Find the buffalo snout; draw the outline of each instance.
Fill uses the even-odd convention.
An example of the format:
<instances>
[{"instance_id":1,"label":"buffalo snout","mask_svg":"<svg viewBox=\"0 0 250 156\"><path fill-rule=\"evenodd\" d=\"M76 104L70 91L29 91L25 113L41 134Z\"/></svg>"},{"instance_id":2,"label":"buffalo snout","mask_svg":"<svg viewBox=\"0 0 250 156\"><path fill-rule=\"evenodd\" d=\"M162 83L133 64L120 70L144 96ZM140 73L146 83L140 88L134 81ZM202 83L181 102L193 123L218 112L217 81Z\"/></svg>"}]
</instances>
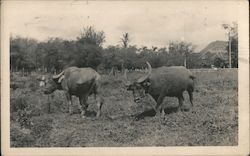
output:
<instances>
[{"instance_id":1,"label":"buffalo snout","mask_svg":"<svg viewBox=\"0 0 250 156\"><path fill-rule=\"evenodd\" d=\"M43 93L46 94L50 94L48 90L43 90Z\"/></svg>"},{"instance_id":2,"label":"buffalo snout","mask_svg":"<svg viewBox=\"0 0 250 156\"><path fill-rule=\"evenodd\" d=\"M56 89L57 88L45 88L43 91L44 94L49 94L53 93Z\"/></svg>"}]
</instances>

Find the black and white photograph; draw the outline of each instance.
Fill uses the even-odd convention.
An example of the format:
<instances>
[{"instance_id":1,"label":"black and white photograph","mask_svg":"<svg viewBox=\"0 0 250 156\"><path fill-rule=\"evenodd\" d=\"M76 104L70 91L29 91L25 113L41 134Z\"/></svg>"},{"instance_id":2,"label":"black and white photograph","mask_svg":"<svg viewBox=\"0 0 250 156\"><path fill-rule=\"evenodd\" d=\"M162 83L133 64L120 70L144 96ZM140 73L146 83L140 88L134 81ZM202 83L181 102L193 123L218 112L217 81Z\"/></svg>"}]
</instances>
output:
<instances>
[{"instance_id":1,"label":"black and white photograph","mask_svg":"<svg viewBox=\"0 0 250 156\"><path fill-rule=\"evenodd\" d=\"M5 155L10 155L10 150L41 149L48 149L60 148L62 155L70 153L62 151L73 148L80 149L97 149L100 153L103 148L107 149L101 155L115 147L123 148L128 147L134 149L141 148L138 155L142 154L144 148L161 148L165 153L154 153L155 155L168 154L166 149L178 148L207 147L208 153L214 151L210 147L222 147L235 149L231 154L249 154L249 48L248 1L241 0L221 1L200 1L196 0L182 1L99 1L65 0L53 1L5 0L1 2L2 30L1 62L1 94L2 126L7 129L2 135L2 146L8 148ZM126 150L119 155L129 154L130 151ZM154 155L151 152L144 155ZM16 151L16 155L23 153ZM99 153L89 153L94 155Z\"/></svg>"}]
</instances>

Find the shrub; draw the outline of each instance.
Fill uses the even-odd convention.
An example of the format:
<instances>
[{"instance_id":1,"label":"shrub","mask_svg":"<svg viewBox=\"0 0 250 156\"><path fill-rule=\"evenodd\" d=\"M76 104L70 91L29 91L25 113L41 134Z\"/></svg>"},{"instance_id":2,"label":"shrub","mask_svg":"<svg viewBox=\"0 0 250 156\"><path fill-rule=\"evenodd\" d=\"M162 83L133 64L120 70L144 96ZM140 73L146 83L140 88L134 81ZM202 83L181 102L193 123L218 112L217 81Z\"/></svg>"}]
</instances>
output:
<instances>
[{"instance_id":1,"label":"shrub","mask_svg":"<svg viewBox=\"0 0 250 156\"><path fill-rule=\"evenodd\" d=\"M39 88L37 84L33 82L32 81L29 85L30 90L34 92L38 90Z\"/></svg>"},{"instance_id":2,"label":"shrub","mask_svg":"<svg viewBox=\"0 0 250 156\"><path fill-rule=\"evenodd\" d=\"M16 116L17 120L19 123L21 127L30 127L31 121L30 123L31 116L31 112L32 112L28 104L27 99L27 98L23 96L19 96L21 97L13 98L11 99L10 106L10 111L12 116L14 112L16 112Z\"/></svg>"},{"instance_id":3,"label":"shrub","mask_svg":"<svg viewBox=\"0 0 250 156\"><path fill-rule=\"evenodd\" d=\"M21 126L21 127L30 128L31 124L31 116L32 118L31 113L31 111L26 109L22 110L20 110L17 112L17 116L18 116L17 120Z\"/></svg>"},{"instance_id":4,"label":"shrub","mask_svg":"<svg viewBox=\"0 0 250 156\"><path fill-rule=\"evenodd\" d=\"M41 118L36 118L32 120L31 132L33 136L34 135L37 138L44 137L48 135L50 131L53 127L52 126L53 119L49 118L43 118L39 117Z\"/></svg>"},{"instance_id":5,"label":"shrub","mask_svg":"<svg viewBox=\"0 0 250 156\"><path fill-rule=\"evenodd\" d=\"M21 97L13 98L10 99L10 112L17 112L19 110L25 110L23 109L27 108L28 104L27 103L27 98L22 96Z\"/></svg>"},{"instance_id":6,"label":"shrub","mask_svg":"<svg viewBox=\"0 0 250 156\"><path fill-rule=\"evenodd\" d=\"M11 143L11 147L29 147L33 145L35 140L32 135L30 135L28 130L27 129L25 130L21 130L19 127L15 126L11 126L10 131L10 137Z\"/></svg>"}]
</instances>

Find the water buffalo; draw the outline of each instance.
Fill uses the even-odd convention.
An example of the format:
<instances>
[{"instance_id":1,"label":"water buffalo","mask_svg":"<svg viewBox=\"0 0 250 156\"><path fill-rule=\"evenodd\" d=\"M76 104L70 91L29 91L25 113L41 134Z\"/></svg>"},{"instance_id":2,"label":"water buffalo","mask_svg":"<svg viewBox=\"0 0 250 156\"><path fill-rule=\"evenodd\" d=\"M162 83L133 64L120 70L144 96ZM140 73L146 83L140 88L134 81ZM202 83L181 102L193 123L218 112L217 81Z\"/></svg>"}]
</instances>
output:
<instances>
[{"instance_id":1,"label":"water buffalo","mask_svg":"<svg viewBox=\"0 0 250 156\"><path fill-rule=\"evenodd\" d=\"M98 110L96 116L99 117L101 113L101 108L103 104L103 100L99 94L100 84L100 76L96 71L91 68L85 68L69 67L63 71L59 74L52 77L52 81L51 79L46 85L44 91L45 94L50 94L56 90L62 90L65 92L69 108L69 113L71 114L73 113L72 106L72 95L73 95L79 98L80 103L79 108L81 110L81 114L83 118L85 117L87 108L88 108L87 100L89 95L94 94L94 96L97 102Z\"/></svg>"},{"instance_id":2,"label":"water buffalo","mask_svg":"<svg viewBox=\"0 0 250 156\"><path fill-rule=\"evenodd\" d=\"M133 92L134 100L136 103L140 102L142 98L144 98L146 94L148 94L152 96L152 97L156 102L157 103L155 109L157 115L161 111L163 116L165 114L164 110L161 105L163 101L166 96L171 97L177 97L179 102L179 108L182 110L187 110L182 107L184 99L183 94L184 90L188 92L190 101L192 106L193 106L193 100L194 82L194 78L195 78L189 70L184 67L180 66L165 67L165 66L157 68L152 71L152 69L151 65L147 62L146 62L148 66L148 73L144 76L140 78L136 81L132 83L128 81L126 82L127 90L129 90Z\"/></svg>"}]
</instances>

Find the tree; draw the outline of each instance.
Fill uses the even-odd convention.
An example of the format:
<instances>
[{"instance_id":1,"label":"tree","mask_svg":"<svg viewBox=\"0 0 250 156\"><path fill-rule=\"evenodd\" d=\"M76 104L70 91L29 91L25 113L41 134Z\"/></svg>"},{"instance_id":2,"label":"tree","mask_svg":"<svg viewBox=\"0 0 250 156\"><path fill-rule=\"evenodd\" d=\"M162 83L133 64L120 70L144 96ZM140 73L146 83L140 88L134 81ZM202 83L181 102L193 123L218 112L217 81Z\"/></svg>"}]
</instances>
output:
<instances>
[{"instance_id":1,"label":"tree","mask_svg":"<svg viewBox=\"0 0 250 156\"><path fill-rule=\"evenodd\" d=\"M235 22L234 21L232 25L224 23L223 25L222 23L222 27L227 31L228 41L228 45L227 50L228 48L228 58L229 68L234 67L238 68L238 24Z\"/></svg>"},{"instance_id":2,"label":"tree","mask_svg":"<svg viewBox=\"0 0 250 156\"><path fill-rule=\"evenodd\" d=\"M64 56L64 45L63 42L65 41L59 38L51 38L44 42L39 44L38 53L42 53L41 66L47 70L51 72L59 71L63 68L64 64L63 56Z\"/></svg>"},{"instance_id":3,"label":"tree","mask_svg":"<svg viewBox=\"0 0 250 156\"><path fill-rule=\"evenodd\" d=\"M10 40L10 56L11 70L21 70L23 69L27 71L35 70L37 66L37 60L38 60L36 51L37 49L37 44L38 44L36 40L27 38L23 38L16 36L18 37L11 37Z\"/></svg>"},{"instance_id":4,"label":"tree","mask_svg":"<svg viewBox=\"0 0 250 156\"><path fill-rule=\"evenodd\" d=\"M82 67L91 67L95 69L96 69L101 62L102 58L102 49L101 47L90 44L84 44L84 45L80 43L76 43L76 52L74 52L74 56L75 66Z\"/></svg>"},{"instance_id":5,"label":"tree","mask_svg":"<svg viewBox=\"0 0 250 156\"><path fill-rule=\"evenodd\" d=\"M103 31L96 31L94 27L90 26L83 29L83 31L77 39L75 46L76 48L74 52L74 58L76 66L81 67L91 67L96 69L99 64L101 63L102 55L102 50L103 52L102 45L105 40L105 36Z\"/></svg>"},{"instance_id":6,"label":"tree","mask_svg":"<svg viewBox=\"0 0 250 156\"><path fill-rule=\"evenodd\" d=\"M215 67L223 68L224 67L227 65L227 62L223 59L219 57L217 57L214 59L214 63L213 63Z\"/></svg>"},{"instance_id":7,"label":"tree","mask_svg":"<svg viewBox=\"0 0 250 156\"><path fill-rule=\"evenodd\" d=\"M124 66L128 69L129 69L133 68L134 64L135 63L137 59L137 55L136 54L137 48L134 46L130 46L126 48L121 48L120 53L121 53L121 57L123 60ZM124 70L123 68L122 70Z\"/></svg>"},{"instance_id":8,"label":"tree","mask_svg":"<svg viewBox=\"0 0 250 156\"><path fill-rule=\"evenodd\" d=\"M192 53L188 55L187 60L188 64L188 68L200 68L204 66L204 62L207 61L209 61L209 59L204 59L202 58L200 53Z\"/></svg>"},{"instance_id":9,"label":"tree","mask_svg":"<svg viewBox=\"0 0 250 156\"><path fill-rule=\"evenodd\" d=\"M80 43L85 44L89 44L98 46L102 46L102 45L105 41L105 35L103 31L96 31L94 27L93 26L89 26L85 28L84 27L82 33L80 35L77 39Z\"/></svg>"},{"instance_id":10,"label":"tree","mask_svg":"<svg viewBox=\"0 0 250 156\"><path fill-rule=\"evenodd\" d=\"M124 36L121 38L121 41L123 45L122 44L123 48L127 48L128 46L129 41L130 41L129 35L130 34L126 33L122 35Z\"/></svg>"},{"instance_id":11,"label":"tree","mask_svg":"<svg viewBox=\"0 0 250 156\"><path fill-rule=\"evenodd\" d=\"M238 35L233 37L232 38L231 42L231 46L232 54L231 52L232 66L234 68L238 68Z\"/></svg>"},{"instance_id":12,"label":"tree","mask_svg":"<svg viewBox=\"0 0 250 156\"><path fill-rule=\"evenodd\" d=\"M168 61L169 61L168 52L166 47L158 49L158 54L159 52L158 56L159 58L158 62L159 66L166 66Z\"/></svg>"},{"instance_id":13,"label":"tree","mask_svg":"<svg viewBox=\"0 0 250 156\"><path fill-rule=\"evenodd\" d=\"M189 55L194 51L195 47L191 42L187 42L183 41L179 42L180 41L170 41L169 46L169 55L172 60L171 66L172 65L182 65L186 67L187 65L187 59L188 55Z\"/></svg>"}]
</instances>

